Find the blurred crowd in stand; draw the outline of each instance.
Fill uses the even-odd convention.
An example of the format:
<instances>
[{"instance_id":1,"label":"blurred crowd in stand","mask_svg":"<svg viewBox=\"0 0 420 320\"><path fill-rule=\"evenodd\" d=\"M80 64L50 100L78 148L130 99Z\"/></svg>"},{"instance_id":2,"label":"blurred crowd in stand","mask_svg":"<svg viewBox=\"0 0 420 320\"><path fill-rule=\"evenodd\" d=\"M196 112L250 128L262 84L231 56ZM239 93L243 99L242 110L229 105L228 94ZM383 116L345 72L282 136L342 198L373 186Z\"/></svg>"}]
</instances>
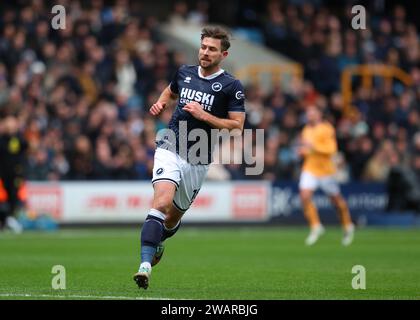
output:
<instances>
[{"instance_id":1,"label":"blurred crowd in stand","mask_svg":"<svg viewBox=\"0 0 420 320\"><path fill-rule=\"evenodd\" d=\"M322 1L267 1L232 1L226 4L226 10L220 10L222 3L213 1L176 1L167 20L172 23L227 23L233 31L248 34L250 39L275 50L302 64L305 72L304 81L292 82L287 93L279 84L268 90L255 85L246 86L247 128L265 129L265 146L255 146L257 156L264 157L264 171L258 176L245 175L244 164L214 164L209 173L209 179L231 180L244 179L297 180L301 161L295 151L300 130L305 123L303 110L310 104L317 104L336 128L340 152L336 158L339 182L360 181L386 182L391 170L405 168L420 181L420 51L418 27L408 17L407 9L399 4L385 10L381 1L372 1L367 10L366 30L354 30L351 26L353 2L345 1L338 7L332 7ZM48 2L34 0L3 7L0 16L0 112L2 120L10 116L18 120L21 135L28 143L25 167L27 180L137 180L151 178L156 132L167 125L172 113L169 107L157 120L148 114L148 109L167 85L178 66L195 62L186 60L184 53L170 50L157 33L160 19L144 12L141 4L135 1L118 0L114 1L93 0L88 4L83 1L63 1L67 9L66 29L51 29ZM372 89L367 89L355 78L352 104L358 111L355 117L347 117L343 110L343 99L340 86L340 74L346 66L364 63L382 63L400 68L412 77L412 85L408 87L395 80L390 87L380 78L374 78ZM4 121L0 121L0 135L6 135ZM220 148L223 158L230 146L226 144ZM225 14L231 14L230 24L226 21ZM232 150L240 156L241 148Z\"/></svg>"}]
</instances>

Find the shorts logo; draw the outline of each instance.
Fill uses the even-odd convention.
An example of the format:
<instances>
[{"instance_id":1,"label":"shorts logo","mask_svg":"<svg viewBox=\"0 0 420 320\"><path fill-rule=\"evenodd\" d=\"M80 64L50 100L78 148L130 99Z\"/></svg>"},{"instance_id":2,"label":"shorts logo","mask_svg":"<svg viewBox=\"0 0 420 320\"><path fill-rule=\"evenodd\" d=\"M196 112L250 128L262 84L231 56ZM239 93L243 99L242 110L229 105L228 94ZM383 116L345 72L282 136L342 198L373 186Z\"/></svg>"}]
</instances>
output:
<instances>
[{"instance_id":1,"label":"shorts logo","mask_svg":"<svg viewBox=\"0 0 420 320\"><path fill-rule=\"evenodd\" d=\"M222 89L222 84L218 82L216 82L212 84L212 89L213 91L218 92Z\"/></svg>"},{"instance_id":2,"label":"shorts logo","mask_svg":"<svg viewBox=\"0 0 420 320\"><path fill-rule=\"evenodd\" d=\"M164 171L164 169L163 168L159 168L156 170L156 174L159 175L161 175Z\"/></svg>"},{"instance_id":3,"label":"shorts logo","mask_svg":"<svg viewBox=\"0 0 420 320\"><path fill-rule=\"evenodd\" d=\"M239 100L245 98L245 95L241 92L243 91L237 91L235 95L236 99Z\"/></svg>"}]
</instances>

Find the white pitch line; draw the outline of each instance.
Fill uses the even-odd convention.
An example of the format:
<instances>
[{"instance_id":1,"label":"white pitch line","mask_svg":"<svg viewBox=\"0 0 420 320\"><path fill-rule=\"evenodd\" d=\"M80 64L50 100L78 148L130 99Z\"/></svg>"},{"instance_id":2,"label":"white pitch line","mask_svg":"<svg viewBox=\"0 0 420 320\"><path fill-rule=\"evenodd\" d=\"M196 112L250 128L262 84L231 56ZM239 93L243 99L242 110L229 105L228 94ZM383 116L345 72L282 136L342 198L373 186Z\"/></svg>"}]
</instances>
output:
<instances>
[{"instance_id":1,"label":"white pitch line","mask_svg":"<svg viewBox=\"0 0 420 320\"><path fill-rule=\"evenodd\" d=\"M138 297L116 296L105 296L83 295L59 295L37 294L21 294L18 293L14 294L0 294L0 297L16 297L39 298L68 298L73 299L71 298L78 299L106 299L127 300L172 300L174 299L167 298L145 297Z\"/></svg>"}]
</instances>

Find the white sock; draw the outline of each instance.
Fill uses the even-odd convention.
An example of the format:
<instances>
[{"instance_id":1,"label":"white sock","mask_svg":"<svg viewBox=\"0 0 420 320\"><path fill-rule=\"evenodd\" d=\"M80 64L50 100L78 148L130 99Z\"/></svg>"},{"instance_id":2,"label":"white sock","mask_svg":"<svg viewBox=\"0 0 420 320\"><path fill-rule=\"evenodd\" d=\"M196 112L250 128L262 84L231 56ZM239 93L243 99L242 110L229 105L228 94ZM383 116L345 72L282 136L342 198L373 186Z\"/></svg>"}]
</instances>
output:
<instances>
[{"instance_id":1,"label":"white sock","mask_svg":"<svg viewBox=\"0 0 420 320\"><path fill-rule=\"evenodd\" d=\"M318 224L313 226L310 228L313 232L314 231L316 230L317 231L323 227L322 224Z\"/></svg>"},{"instance_id":2,"label":"white sock","mask_svg":"<svg viewBox=\"0 0 420 320\"><path fill-rule=\"evenodd\" d=\"M144 262L140 264L139 270L139 272L142 267L149 269L151 269L151 264L148 262Z\"/></svg>"}]
</instances>

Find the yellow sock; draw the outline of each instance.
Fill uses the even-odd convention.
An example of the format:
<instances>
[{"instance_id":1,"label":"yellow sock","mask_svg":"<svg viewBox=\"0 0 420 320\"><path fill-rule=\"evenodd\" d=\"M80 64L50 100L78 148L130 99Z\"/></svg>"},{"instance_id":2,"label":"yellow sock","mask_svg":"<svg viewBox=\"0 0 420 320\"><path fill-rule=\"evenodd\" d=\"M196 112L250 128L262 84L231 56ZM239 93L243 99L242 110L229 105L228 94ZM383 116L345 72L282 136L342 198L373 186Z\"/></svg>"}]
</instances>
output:
<instances>
[{"instance_id":1,"label":"yellow sock","mask_svg":"<svg viewBox=\"0 0 420 320\"><path fill-rule=\"evenodd\" d=\"M311 201L310 201L303 205L303 209L305 217L309 223L310 227L312 228L317 226L320 225L320 221L318 213L316 208L313 202Z\"/></svg>"}]
</instances>

